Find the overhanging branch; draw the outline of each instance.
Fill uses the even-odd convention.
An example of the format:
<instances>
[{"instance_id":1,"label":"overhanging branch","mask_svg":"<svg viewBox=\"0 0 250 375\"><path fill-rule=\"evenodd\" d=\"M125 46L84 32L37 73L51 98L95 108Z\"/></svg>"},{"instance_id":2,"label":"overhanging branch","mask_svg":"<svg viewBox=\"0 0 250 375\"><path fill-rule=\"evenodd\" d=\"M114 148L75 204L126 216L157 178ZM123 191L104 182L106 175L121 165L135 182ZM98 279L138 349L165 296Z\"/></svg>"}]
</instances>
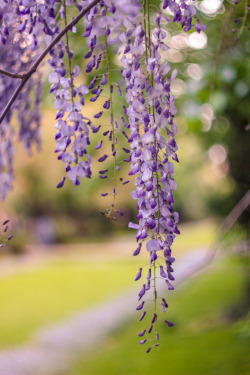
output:
<instances>
[{"instance_id":1,"label":"overhanging branch","mask_svg":"<svg viewBox=\"0 0 250 375\"><path fill-rule=\"evenodd\" d=\"M25 75L26 74L19 74L13 73L0 69L0 74L3 75L10 76L8 77L14 78L23 79Z\"/></svg>"},{"instance_id":2,"label":"overhanging branch","mask_svg":"<svg viewBox=\"0 0 250 375\"><path fill-rule=\"evenodd\" d=\"M99 0L94 0L89 6L85 8L74 18L72 20L53 40L41 54L33 64L29 70L21 77L19 76L21 75L16 75L12 78L21 78L22 80L4 109L0 117L0 124L1 124L17 97L26 83L30 78L36 71L38 67L49 52L61 39L66 33L68 31L75 25L77 24L82 17L96 5L101 1ZM5 75L9 75L4 71L1 71L5 72ZM14 75L10 75L11 77Z\"/></svg>"}]
</instances>

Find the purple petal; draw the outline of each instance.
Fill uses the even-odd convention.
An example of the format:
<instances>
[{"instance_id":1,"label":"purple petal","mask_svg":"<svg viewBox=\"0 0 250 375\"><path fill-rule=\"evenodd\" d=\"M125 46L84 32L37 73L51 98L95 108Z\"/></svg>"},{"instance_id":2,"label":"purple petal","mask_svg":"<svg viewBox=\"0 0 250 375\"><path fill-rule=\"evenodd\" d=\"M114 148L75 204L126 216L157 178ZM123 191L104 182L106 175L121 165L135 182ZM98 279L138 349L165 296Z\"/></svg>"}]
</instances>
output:
<instances>
[{"instance_id":1,"label":"purple petal","mask_svg":"<svg viewBox=\"0 0 250 375\"><path fill-rule=\"evenodd\" d=\"M108 156L109 155L104 154L106 155L104 155L98 159L98 162L102 162L106 160Z\"/></svg>"},{"instance_id":2,"label":"purple petal","mask_svg":"<svg viewBox=\"0 0 250 375\"><path fill-rule=\"evenodd\" d=\"M141 278L142 268L139 268L139 270L134 279L134 281L136 281L140 279Z\"/></svg>"},{"instance_id":3,"label":"purple petal","mask_svg":"<svg viewBox=\"0 0 250 375\"><path fill-rule=\"evenodd\" d=\"M64 176L58 183L56 186L56 188L59 188L63 187L64 183L66 178Z\"/></svg>"},{"instance_id":4,"label":"purple petal","mask_svg":"<svg viewBox=\"0 0 250 375\"><path fill-rule=\"evenodd\" d=\"M95 150L97 150L101 148L102 146L102 144L103 140L100 140L98 144L95 146Z\"/></svg>"},{"instance_id":5,"label":"purple petal","mask_svg":"<svg viewBox=\"0 0 250 375\"><path fill-rule=\"evenodd\" d=\"M146 315L146 311L144 311L141 316L139 320L139 321L143 321L142 320L145 316Z\"/></svg>"},{"instance_id":6,"label":"purple petal","mask_svg":"<svg viewBox=\"0 0 250 375\"><path fill-rule=\"evenodd\" d=\"M138 311L142 309L144 305L145 302L143 300L141 304L137 306L136 310L138 310Z\"/></svg>"},{"instance_id":7,"label":"purple petal","mask_svg":"<svg viewBox=\"0 0 250 375\"><path fill-rule=\"evenodd\" d=\"M146 245L147 252L148 251L150 252L154 250L156 251L160 250L160 246L158 241L154 239L151 239Z\"/></svg>"},{"instance_id":8,"label":"purple petal","mask_svg":"<svg viewBox=\"0 0 250 375\"><path fill-rule=\"evenodd\" d=\"M163 321L170 327L174 326L174 323L171 322L167 320Z\"/></svg>"},{"instance_id":9,"label":"purple petal","mask_svg":"<svg viewBox=\"0 0 250 375\"><path fill-rule=\"evenodd\" d=\"M138 336L139 337L141 337L145 334L146 330L145 328L144 330L139 333Z\"/></svg>"},{"instance_id":10,"label":"purple petal","mask_svg":"<svg viewBox=\"0 0 250 375\"><path fill-rule=\"evenodd\" d=\"M137 256L140 252L141 251L142 243L140 243L135 251L134 250L133 256Z\"/></svg>"}]
</instances>

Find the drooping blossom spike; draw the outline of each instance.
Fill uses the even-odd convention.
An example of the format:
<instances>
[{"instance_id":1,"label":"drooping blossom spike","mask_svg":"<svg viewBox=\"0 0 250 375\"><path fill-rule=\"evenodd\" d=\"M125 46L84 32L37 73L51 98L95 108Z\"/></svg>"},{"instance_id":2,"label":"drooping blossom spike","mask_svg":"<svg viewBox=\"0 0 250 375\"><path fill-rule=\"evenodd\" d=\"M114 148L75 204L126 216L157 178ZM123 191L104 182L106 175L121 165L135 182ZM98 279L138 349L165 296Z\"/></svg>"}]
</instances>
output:
<instances>
[{"instance_id":1,"label":"drooping blossom spike","mask_svg":"<svg viewBox=\"0 0 250 375\"><path fill-rule=\"evenodd\" d=\"M80 67L76 65L70 36L77 31L78 25L73 26L49 51L48 57L50 92L54 94L55 123L55 150L58 160L62 161L68 178L78 187L83 177L91 178L92 159L88 152L92 137L96 143L95 150L100 149L105 143L105 150L97 162L114 161L113 166L99 170L99 179L106 179L111 175L115 182L113 193L101 193L103 197L109 195L112 200L110 208L100 212L113 220L117 219L110 214L123 215L115 206L116 182L121 186L130 182L123 177L117 177L120 169L118 165L124 157L124 152L130 155L123 161L130 164L129 176L134 176L135 189L130 195L136 200L138 212L135 219L139 221L128 225L136 231L137 248L132 255L139 255L144 241L148 255L148 273L139 293L138 300L145 299L136 309L141 311L152 287L155 305L160 304L163 312L168 306L164 298L160 302L157 296L158 288L158 273L164 279L169 290L175 289L171 283L174 279L171 247L176 236L180 233L178 228L179 214L173 210L174 192L178 187L174 179L174 162L178 162L175 118L177 111L171 86L177 75L177 70L163 57L170 48L166 43L167 33L161 24L173 22L180 25L184 31L195 30L199 33L205 30L196 15L196 7L188 0L161 0L161 6L164 12L158 11L153 20L149 2L114 0L102 0L90 8L81 20L84 24L83 45L88 47L83 51L85 71L92 74L86 86L81 84ZM30 0L3 0L0 4L0 67L22 75L29 69L40 54L60 33L72 15L91 5L91 0L59 2L55 0L38 1ZM38 68L23 88L0 127L0 195L4 199L13 183L13 134L12 119L14 111L18 110L17 115L19 140L30 154L32 146L40 147L40 104L42 92L41 73ZM7 75L0 75L0 113L6 105L19 83ZM114 68L111 58L113 52L119 49L121 53L122 77L126 87L121 91L120 82L113 72ZM94 103L96 110L91 118L85 117L85 107L89 101ZM157 323L157 314L155 306L149 334ZM119 130L130 147L120 143ZM134 280L138 280L143 276L141 267ZM60 189L66 180L64 176L57 185ZM113 95L120 96L119 103L114 102ZM142 2L144 7L142 19L140 12ZM145 334L145 329L139 333L139 337ZM106 138L95 141L97 136ZM159 340L158 332L153 340ZM165 320L170 327L174 324ZM147 312L143 311L141 321ZM143 339L140 344L147 342Z\"/></svg>"},{"instance_id":2,"label":"drooping blossom spike","mask_svg":"<svg viewBox=\"0 0 250 375\"><path fill-rule=\"evenodd\" d=\"M126 85L126 94L127 108L124 108L124 113L128 119L128 128L130 132L128 139L131 149L130 157L127 161L131 163L130 175L135 177L135 190L131 193L131 197L137 200L138 216L139 224L129 223L129 227L136 229L136 240L140 243L145 240L146 248L149 254L149 269L147 277L148 283L144 284L139 294L139 299L150 290L151 280L154 287L154 295L155 307L157 304L157 282L156 269L165 280L169 290L174 289L170 281L174 280L172 264L174 260L171 254L171 246L176 235L180 233L177 227L179 216L173 209L173 193L176 189L177 185L173 178L174 168L171 160L178 162L177 152L178 148L175 139L177 129L174 120L177 110L174 104L174 98L171 94L171 84L176 77L177 73L176 69L171 71L171 65L166 61L162 61L161 51L166 51L170 48L165 43L166 33L161 26L162 21L180 23L185 32L193 28L192 20L197 10L184 0L180 2L173 0L164 0L161 5L171 12L170 18L158 11L155 20L155 27L147 26L147 17L145 23L147 29L143 31L143 25L139 23L131 25L129 30L120 37L125 46L121 61L123 68L122 74ZM167 305L165 299L160 303L163 313ZM152 320L152 325L156 324L157 315L155 310ZM162 129L166 130L166 138L162 134ZM152 31L152 35L148 34L149 27ZM126 122L122 120L122 124L126 127ZM149 333L153 330L150 326ZM161 264L163 259L165 265ZM154 272L152 277L152 268Z\"/></svg>"}]
</instances>

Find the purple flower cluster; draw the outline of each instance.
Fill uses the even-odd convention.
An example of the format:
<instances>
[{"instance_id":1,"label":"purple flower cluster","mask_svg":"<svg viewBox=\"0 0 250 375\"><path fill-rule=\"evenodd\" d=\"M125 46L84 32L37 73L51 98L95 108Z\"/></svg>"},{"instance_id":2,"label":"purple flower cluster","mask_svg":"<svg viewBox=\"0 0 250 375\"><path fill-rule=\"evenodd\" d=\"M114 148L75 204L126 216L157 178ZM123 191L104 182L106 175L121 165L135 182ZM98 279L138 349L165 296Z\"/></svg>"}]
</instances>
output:
<instances>
[{"instance_id":1,"label":"purple flower cluster","mask_svg":"<svg viewBox=\"0 0 250 375\"><path fill-rule=\"evenodd\" d=\"M85 29L82 35L86 40L88 50L85 55L86 63L85 72L92 74L92 79L88 86L89 94L92 94L88 101L97 103L97 112L90 121L90 127L93 134L101 133L103 138L99 140L95 147L95 151L105 147L105 153L101 153L97 160L100 163L113 159L113 167L107 166L99 171L99 178L103 180L110 177L114 180L113 194L105 193L100 194L105 197L109 195L113 197L109 209L102 213L112 220L117 218L110 215L114 211L117 181L117 174L120 169L118 165L118 159L120 159L118 152L118 140L116 134L118 127L119 116L114 112L114 88L116 88L119 95L121 96L121 91L119 85L114 81L112 73L112 60L111 55L113 46L116 46L123 26L124 18L133 20L140 10L138 3L133 1L127 1L125 5L122 0L115 2L108 0L100 2L99 6L95 6L84 18ZM111 143L110 151L108 153L106 145L107 141ZM129 152L127 148L122 148L125 153ZM120 215L122 215L121 211L115 210ZM105 131L99 131L105 127ZM120 182L124 179L120 177ZM128 183L126 180L123 184ZM105 120L108 116L109 120Z\"/></svg>"},{"instance_id":2,"label":"purple flower cluster","mask_svg":"<svg viewBox=\"0 0 250 375\"><path fill-rule=\"evenodd\" d=\"M161 52L170 49L164 42L167 33L161 28L161 20L167 21L180 22L186 32L193 27L192 18L195 14L195 7L185 4L187 2L163 1L163 9L168 8L174 17L168 19L159 11L155 18L155 27L151 30L151 22L146 18L143 25L139 23L135 24L128 22L127 31L119 37L124 45L124 54L121 59L123 67L123 75L126 85L126 99L128 106L126 113L129 120L130 136L128 140L131 148L131 169L128 175L135 175L136 190L131 193L132 198L137 200L139 224L129 223L129 227L137 230L136 240L140 243L134 253L135 257L141 252L142 242L146 242L146 248L149 253L149 268L146 280L141 289L138 296L139 302L149 290L153 290L155 304L154 311L148 333L150 334L154 325L155 339L154 346L158 346L158 340L159 336L156 329L157 315L157 301L161 301L161 308L164 313L167 306L165 299L159 298L157 292L156 278L157 271L166 284L169 290L173 290L172 281L174 280L172 264L175 260L171 254L171 246L176 235L180 233L177 227L179 216L173 209L173 193L178 186L173 178L174 168L171 160L178 162L178 158L176 152L178 148L175 139L177 129L174 123L174 117L177 111L170 90L171 83L175 78L178 71L174 70L169 74L171 68L168 62L162 62ZM144 310L145 300L138 305L137 310ZM134 280L140 279L142 274L141 267ZM146 12L149 18L149 3L145 1ZM138 336L145 336L145 328ZM168 326L173 326L171 322L165 320ZM144 339L139 344L143 344L148 340ZM142 320L146 312L144 311L140 319Z\"/></svg>"},{"instance_id":3,"label":"purple flower cluster","mask_svg":"<svg viewBox=\"0 0 250 375\"><path fill-rule=\"evenodd\" d=\"M173 16L172 21L176 23L180 23L184 31L188 31L192 29L194 26L192 22L195 17L195 29L198 33L199 32L206 29L206 26L200 23L198 18L196 16L196 9L194 5L188 4L191 2L188 0L182 0L178 1L174 0L161 0L162 2L162 9L165 10L167 9ZM196 0L191 0L194 1Z\"/></svg>"},{"instance_id":4,"label":"purple flower cluster","mask_svg":"<svg viewBox=\"0 0 250 375\"><path fill-rule=\"evenodd\" d=\"M174 261L171 252L172 243L179 232L177 225L180 217L173 207L173 194L177 187L174 177L174 162L178 162L176 137L177 129L173 119L177 112L170 86L178 73L163 58L163 53L170 48L165 42L166 32L162 27L163 23L178 22L185 32L194 28L198 33L205 28L196 16L196 8L187 0L161 0L162 10L152 17L149 0L143 0L143 18L139 1L129 0L102 0L98 2L89 0L64 0L60 3L56 0L37 1L33 0L0 0L0 68L9 74L0 74L0 112L4 109L18 85L16 78L22 79L46 46L51 46L48 59L50 91L54 96L54 107L56 111L55 153L65 166L65 174L56 186L61 189L67 176L75 185L79 185L82 177L90 178L92 161L89 151L90 141L96 142L96 136L102 133L94 147L98 153L98 162L105 165L99 172L99 179L114 178L112 194L102 193L102 197L113 196L111 205L103 214L110 218L113 211L121 215L120 211L114 209L117 183L126 185L129 181L117 176L123 159L131 164L129 176L135 178L135 189L130 196L137 201L138 223L129 223L129 227L135 229L138 246L132 255L137 256L145 243L149 258L148 271L138 297L139 304L136 310L143 310L139 321L144 319L148 302L144 295L153 293L154 308L149 327L140 331L141 345L150 340L144 335L154 333L153 344L148 347L147 352L154 346L159 347L159 335L157 331L158 304L164 313L168 305L165 298L158 296L157 276L161 278L170 290L174 289L172 283L174 279L172 265ZM3 199L11 187L13 176L13 158L11 118L14 110L18 108L19 139L30 153L33 144L40 146L39 133L40 118L39 109L42 88L40 71L38 71L32 74L1 124L0 131L0 192ZM84 52L83 62L85 73L91 77L86 85L80 83L81 67L75 64L70 35L78 30L69 23L69 14L76 14L83 18L82 44ZM115 66L111 55L122 50L121 65L121 78L125 84L125 96L113 72ZM95 112L91 119L85 116L84 111L87 102L95 103ZM122 134L130 146L120 146L118 132ZM117 95L125 97L126 103L114 103ZM135 277L136 281L141 279L144 271L142 266ZM63 30L63 38L53 43ZM166 325L170 327L174 324L165 319ZM90 5L86 14L80 13ZM114 165L106 165L112 159ZM14 79L12 74L20 75Z\"/></svg>"},{"instance_id":5,"label":"purple flower cluster","mask_svg":"<svg viewBox=\"0 0 250 375\"><path fill-rule=\"evenodd\" d=\"M42 89L40 72L36 72L22 90L5 118L2 122L0 128L0 136L1 140L0 147L0 195L1 199L5 198L12 186L13 178L13 148L12 141L14 129L12 123L13 112L17 110L17 119L19 124L18 135L19 140L30 154L34 144L38 149L40 146L40 113L39 109ZM30 40L27 40L27 36L20 32L16 31L16 27L11 17L13 10L13 6L12 2L4 2L0 4L0 34L1 45L0 50L0 69L14 74L17 73L22 74L28 70L34 60L39 52L30 50ZM0 74L0 112L1 114L17 87L19 82L10 76Z\"/></svg>"},{"instance_id":6,"label":"purple flower cluster","mask_svg":"<svg viewBox=\"0 0 250 375\"><path fill-rule=\"evenodd\" d=\"M121 1L114 6L113 1L106 0L93 7L84 17L85 29L82 36L86 41L88 50L84 57L86 62L85 69L86 73L94 75L88 86L75 84L75 78L80 74L80 68L76 65L72 71L73 52L69 48L69 39L67 34L65 45L61 40L50 52L48 63L53 72L48 78L51 85L50 92L54 92L55 100L54 107L57 111L56 116L57 121L55 127L57 131L55 135L56 143L55 153L59 153L58 159L64 161L67 175L75 185L79 185L81 176L91 177L91 157L87 152L87 148L90 144L90 129L94 134L100 131L101 125L95 126L95 122L99 120L106 111L110 111L110 125L111 129L103 133L104 139L99 141L94 149L100 150L106 138L112 143L110 155L104 154L99 157L98 161L103 162L111 155L115 160L113 173L120 168L116 165L116 142L115 131L116 127L112 103L113 85L110 78L111 69L108 47L115 43L122 23L124 12ZM108 85L108 96L102 105L102 110L97 112L92 119L87 118L81 113L87 99L92 103L103 98L104 88ZM134 12L138 13L138 6L128 2L126 9L130 3L129 17L133 17ZM60 7L61 17L67 20L67 8ZM107 178L108 169L102 169L99 177L103 179ZM65 180L64 176L57 186L62 187ZM65 64L65 56L68 56L68 70ZM108 217L113 208L114 203L107 212ZM84 6L89 5L92 1L84 1ZM106 63L106 69L102 68ZM113 194L115 198L115 189Z\"/></svg>"},{"instance_id":7,"label":"purple flower cluster","mask_svg":"<svg viewBox=\"0 0 250 375\"><path fill-rule=\"evenodd\" d=\"M55 125L56 131L55 137L56 143L55 153L58 153L58 159L63 161L67 175L72 180L75 185L79 185L79 178L84 176L90 179L91 175L90 165L91 167L91 157L87 153L87 147L90 143L89 138L89 119L83 116L81 112L85 97L89 91L87 87L83 85L74 86L74 79L80 74L80 68L76 65L71 72L69 77L65 76L67 71L65 66L63 57L68 54L70 60L74 53L69 51L66 45L61 41L50 53L50 59L47 61L53 72L49 76L49 81L51 85L50 92L54 94L55 99L54 106L56 110L56 117L57 121ZM57 187L62 187L65 178L58 183Z\"/></svg>"}]
</instances>

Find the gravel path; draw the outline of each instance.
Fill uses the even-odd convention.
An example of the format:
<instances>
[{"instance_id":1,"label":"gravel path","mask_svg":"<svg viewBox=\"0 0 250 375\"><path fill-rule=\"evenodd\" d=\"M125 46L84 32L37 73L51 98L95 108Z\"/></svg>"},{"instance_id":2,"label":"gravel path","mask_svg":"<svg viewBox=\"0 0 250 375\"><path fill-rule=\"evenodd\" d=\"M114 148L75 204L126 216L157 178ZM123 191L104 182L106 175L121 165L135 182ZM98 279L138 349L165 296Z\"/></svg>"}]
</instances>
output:
<instances>
[{"instance_id":1,"label":"gravel path","mask_svg":"<svg viewBox=\"0 0 250 375\"><path fill-rule=\"evenodd\" d=\"M137 286L136 289L130 290L125 294L114 297L103 304L94 306L89 309L80 312L59 323L37 332L33 342L7 351L0 352L0 375L52 375L65 370L69 367L72 360L78 355L82 354L91 349L108 335L110 331L118 327L131 317L136 316L135 308L137 304L136 298ZM179 284L188 278L207 262L204 250L200 249L184 255L175 263L175 276ZM165 283L161 286L166 288Z\"/></svg>"}]
</instances>

